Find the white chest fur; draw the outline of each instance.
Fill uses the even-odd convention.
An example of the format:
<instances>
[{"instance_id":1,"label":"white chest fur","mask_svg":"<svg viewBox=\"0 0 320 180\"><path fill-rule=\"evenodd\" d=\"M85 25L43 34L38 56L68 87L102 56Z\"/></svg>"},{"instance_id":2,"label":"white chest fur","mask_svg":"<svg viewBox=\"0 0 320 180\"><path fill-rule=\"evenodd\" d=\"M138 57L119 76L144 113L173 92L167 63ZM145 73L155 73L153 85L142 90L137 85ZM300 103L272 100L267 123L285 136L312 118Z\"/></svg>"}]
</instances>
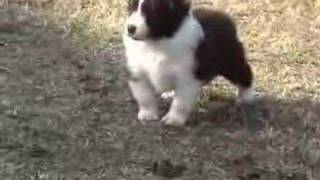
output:
<instances>
[{"instance_id":1,"label":"white chest fur","mask_svg":"<svg viewBox=\"0 0 320 180\"><path fill-rule=\"evenodd\" d=\"M190 16L186 18L178 32L171 38L154 41L137 41L130 38L125 34L123 38L126 51L128 69L136 78L145 78L151 82L151 83L158 92L161 92L173 89L177 80L184 76L193 76L194 60L194 53L199 42L203 36L203 32L199 23L198 23L191 14Z\"/></svg>"}]
</instances>

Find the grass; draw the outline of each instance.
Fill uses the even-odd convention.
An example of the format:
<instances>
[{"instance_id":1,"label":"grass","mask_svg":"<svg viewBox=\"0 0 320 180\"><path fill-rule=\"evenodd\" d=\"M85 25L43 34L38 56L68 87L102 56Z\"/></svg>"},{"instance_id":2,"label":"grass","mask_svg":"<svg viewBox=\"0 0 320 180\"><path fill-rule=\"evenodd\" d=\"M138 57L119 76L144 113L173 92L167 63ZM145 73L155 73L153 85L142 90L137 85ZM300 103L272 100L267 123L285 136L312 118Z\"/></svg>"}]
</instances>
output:
<instances>
[{"instance_id":1,"label":"grass","mask_svg":"<svg viewBox=\"0 0 320 180\"><path fill-rule=\"evenodd\" d=\"M188 127L181 129L166 128L155 123L144 127L135 120L137 108L128 91L122 47L119 41L125 11L126 1L110 0L55 1L45 0L5 0L0 3L0 179L17 180L39 179L45 180L80 179L135 179L139 180L168 179L173 178L186 180L190 179L291 180L319 180L320 156L319 152L320 136L320 82L319 78L320 0L259 0L255 1L239 0L226 1L216 0L209 2L196 1L196 6L210 6L230 13L238 25L239 35L245 44L256 78L256 87L265 97L255 105L241 106L235 102L235 89L227 82L220 78L204 88L203 95L199 103L199 108L192 117Z\"/></svg>"}]
</instances>

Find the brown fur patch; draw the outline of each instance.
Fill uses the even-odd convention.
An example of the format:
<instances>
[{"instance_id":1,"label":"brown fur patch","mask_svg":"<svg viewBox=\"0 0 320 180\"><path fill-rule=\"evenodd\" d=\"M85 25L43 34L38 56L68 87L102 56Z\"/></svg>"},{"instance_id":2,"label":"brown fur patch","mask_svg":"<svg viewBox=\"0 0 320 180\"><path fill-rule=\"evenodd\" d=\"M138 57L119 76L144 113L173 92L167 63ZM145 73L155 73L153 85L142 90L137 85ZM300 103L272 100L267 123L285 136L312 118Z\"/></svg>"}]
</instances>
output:
<instances>
[{"instance_id":1,"label":"brown fur patch","mask_svg":"<svg viewBox=\"0 0 320 180\"><path fill-rule=\"evenodd\" d=\"M204 81L209 81L213 78L218 75L222 75L233 83L239 85L243 87L247 87L251 86L253 77L250 66L248 65L244 50L241 42L239 41L234 23L230 17L223 13L206 9L198 9L194 11L195 18L200 22L202 27L205 34L205 37L198 47L196 54L197 58L196 76L200 79Z\"/></svg>"}]
</instances>

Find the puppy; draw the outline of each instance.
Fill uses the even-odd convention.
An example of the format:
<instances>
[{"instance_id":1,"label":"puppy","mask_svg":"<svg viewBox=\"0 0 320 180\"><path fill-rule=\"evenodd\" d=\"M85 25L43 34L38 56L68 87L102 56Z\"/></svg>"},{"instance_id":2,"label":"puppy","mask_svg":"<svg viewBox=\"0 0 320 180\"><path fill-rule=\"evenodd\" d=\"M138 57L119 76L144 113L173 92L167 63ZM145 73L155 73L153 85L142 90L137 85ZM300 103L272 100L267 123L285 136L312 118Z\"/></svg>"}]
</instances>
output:
<instances>
[{"instance_id":1,"label":"puppy","mask_svg":"<svg viewBox=\"0 0 320 180\"><path fill-rule=\"evenodd\" d=\"M156 94L174 90L174 95L173 100L170 108L168 112L161 120L165 125L178 126L183 126L186 122L199 93L201 86L209 82L216 76L221 75L237 86L239 90L239 97L241 101L249 102L255 99L255 92L252 87L253 81L253 75L250 67L246 59L244 49L237 36L236 28L231 18L222 13L210 10L204 9L191 10L190 3L188 0L130 0L128 7L128 16L126 20L123 36L123 40L127 62L127 66L131 76L129 83L132 94L139 106L138 119L143 122L159 119L156 97Z\"/></svg>"}]
</instances>

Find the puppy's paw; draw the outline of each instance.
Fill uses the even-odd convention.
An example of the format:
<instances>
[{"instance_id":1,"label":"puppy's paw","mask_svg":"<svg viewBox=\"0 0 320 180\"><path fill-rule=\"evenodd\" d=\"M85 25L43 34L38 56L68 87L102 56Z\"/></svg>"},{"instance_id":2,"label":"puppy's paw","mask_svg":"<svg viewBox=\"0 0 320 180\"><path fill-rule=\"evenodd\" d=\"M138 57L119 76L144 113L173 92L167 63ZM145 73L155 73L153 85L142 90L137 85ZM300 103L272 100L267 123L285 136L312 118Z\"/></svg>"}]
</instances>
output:
<instances>
[{"instance_id":1,"label":"puppy's paw","mask_svg":"<svg viewBox=\"0 0 320 180\"><path fill-rule=\"evenodd\" d=\"M159 119L159 117L157 111L147 110L140 110L138 114L138 120L143 123L145 123L149 121L154 121Z\"/></svg>"},{"instance_id":2,"label":"puppy's paw","mask_svg":"<svg viewBox=\"0 0 320 180\"><path fill-rule=\"evenodd\" d=\"M161 94L161 98L164 99L172 99L174 97L175 93L174 91L167 91L169 92L165 92Z\"/></svg>"},{"instance_id":3,"label":"puppy's paw","mask_svg":"<svg viewBox=\"0 0 320 180\"><path fill-rule=\"evenodd\" d=\"M238 102L245 104L248 104L253 103L259 100L260 98L261 100L261 94L260 94L251 88L249 88L247 89L243 90L239 93L239 97Z\"/></svg>"},{"instance_id":4,"label":"puppy's paw","mask_svg":"<svg viewBox=\"0 0 320 180\"><path fill-rule=\"evenodd\" d=\"M178 127L183 127L186 123L186 118L181 117L177 116L173 116L168 113L168 114L164 116L161 120L161 121L164 125Z\"/></svg>"}]
</instances>

